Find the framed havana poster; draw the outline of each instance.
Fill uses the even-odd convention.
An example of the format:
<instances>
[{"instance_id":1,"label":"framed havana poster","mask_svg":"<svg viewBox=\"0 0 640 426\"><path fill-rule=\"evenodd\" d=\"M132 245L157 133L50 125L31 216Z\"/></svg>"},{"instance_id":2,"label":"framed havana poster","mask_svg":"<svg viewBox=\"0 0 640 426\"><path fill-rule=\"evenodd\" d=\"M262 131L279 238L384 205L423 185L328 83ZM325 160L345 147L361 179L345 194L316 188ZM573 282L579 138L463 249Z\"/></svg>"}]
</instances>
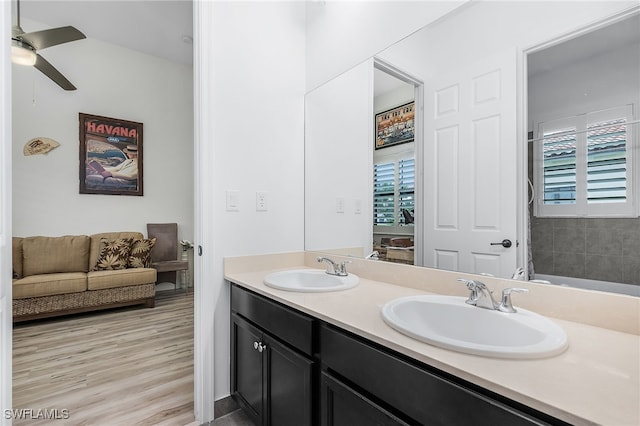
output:
<instances>
[{"instance_id":1,"label":"framed havana poster","mask_svg":"<svg viewBox=\"0 0 640 426\"><path fill-rule=\"evenodd\" d=\"M79 177L81 194L98 194L143 196L143 123L79 113L80 161Z\"/></svg>"}]
</instances>

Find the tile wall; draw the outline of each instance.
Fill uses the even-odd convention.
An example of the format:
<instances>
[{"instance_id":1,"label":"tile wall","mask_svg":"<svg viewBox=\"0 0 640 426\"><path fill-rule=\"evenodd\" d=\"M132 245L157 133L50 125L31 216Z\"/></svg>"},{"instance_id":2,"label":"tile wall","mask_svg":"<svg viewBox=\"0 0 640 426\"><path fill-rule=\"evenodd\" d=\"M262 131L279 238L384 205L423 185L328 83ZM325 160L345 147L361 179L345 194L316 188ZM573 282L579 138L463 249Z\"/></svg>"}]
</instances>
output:
<instances>
[{"instance_id":1,"label":"tile wall","mask_svg":"<svg viewBox=\"0 0 640 426\"><path fill-rule=\"evenodd\" d=\"M609 219L561 218L534 218L531 223L532 249L535 273L538 273L640 285L640 218Z\"/></svg>"}]
</instances>

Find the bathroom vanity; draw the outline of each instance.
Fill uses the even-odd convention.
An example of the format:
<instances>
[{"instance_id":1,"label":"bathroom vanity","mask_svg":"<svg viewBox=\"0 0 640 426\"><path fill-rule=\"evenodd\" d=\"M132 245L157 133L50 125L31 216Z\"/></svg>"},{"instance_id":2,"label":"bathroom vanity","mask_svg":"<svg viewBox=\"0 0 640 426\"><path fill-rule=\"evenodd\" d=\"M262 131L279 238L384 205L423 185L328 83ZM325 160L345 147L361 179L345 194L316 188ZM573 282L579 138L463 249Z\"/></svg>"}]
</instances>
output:
<instances>
[{"instance_id":1,"label":"bathroom vanity","mask_svg":"<svg viewBox=\"0 0 640 426\"><path fill-rule=\"evenodd\" d=\"M428 345L398 333L383 322L380 313L382 304L397 297L434 292L442 287L422 283L420 289L367 279L367 270L382 276L371 261L355 261L351 266L361 278L359 286L348 290L322 293L303 293L273 289L263 284L263 277L272 271L305 267L304 258L296 255L284 262L280 256L236 258L225 262L225 276L231 287L231 393L258 425L351 425L480 424L503 425L550 424L638 424L640 413L638 381L640 341L637 334L620 332L552 318L568 332L570 344L566 352L551 358L527 360L500 359L465 354ZM430 274L429 269L408 267L410 273ZM447 273L439 270L432 278L440 282ZM537 297L545 291L536 292L534 287L531 293ZM306 267L317 267L307 260ZM400 268L389 273L395 276Z\"/></svg>"},{"instance_id":2,"label":"bathroom vanity","mask_svg":"<svg viewBox=\"0 0 640 426\"><path fill-rule=\"evenodd\" d=\"M232 391L236 399L258 425L372 425L440 424L444 425L481 423L499 425L567 424L558 420L419 362L407 358L396 352L246 289L236 284L231 285L231 339Z\"/></svg>"}]
</instances>

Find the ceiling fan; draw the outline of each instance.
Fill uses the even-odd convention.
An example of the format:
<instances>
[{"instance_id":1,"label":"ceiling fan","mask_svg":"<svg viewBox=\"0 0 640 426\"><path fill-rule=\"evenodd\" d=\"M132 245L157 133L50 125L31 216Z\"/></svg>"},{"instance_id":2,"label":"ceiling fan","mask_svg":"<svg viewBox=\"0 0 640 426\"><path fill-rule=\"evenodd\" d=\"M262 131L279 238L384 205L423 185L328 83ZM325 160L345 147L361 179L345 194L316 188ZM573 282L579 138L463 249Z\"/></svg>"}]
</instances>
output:
<instances>
[{"instance_id":1,"label":"ceiling fan","mask_svg":"<svg viewBox=\"0 0 640 426\"><path fill-rule=\"evenodd\" d=\"M16 19L12 29L11 47L12 49L12 62L23 65L33 66L44 74L65 90L76 90L76 88L68 79L38 53L38 51L49 47L86 38L85 35L74 27L70 26L56 28L33 32L25 33L20 26L20 2L17 0L16 5Z\"/></svg>"}]
</instances>

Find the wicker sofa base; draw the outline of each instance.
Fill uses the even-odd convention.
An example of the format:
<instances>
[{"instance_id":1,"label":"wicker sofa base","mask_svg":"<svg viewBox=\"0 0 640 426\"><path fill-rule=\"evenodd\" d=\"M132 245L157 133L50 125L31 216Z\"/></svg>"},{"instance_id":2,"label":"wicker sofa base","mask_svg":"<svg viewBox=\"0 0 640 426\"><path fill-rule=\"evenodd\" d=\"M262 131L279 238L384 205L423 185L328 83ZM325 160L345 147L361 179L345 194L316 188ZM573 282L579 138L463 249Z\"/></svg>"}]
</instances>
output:
<instances>
[{"instance_id":1,"label":"wicker sofa base","mask_svg":"<svg viewBox=\"0 0 640 426\"><path fill-rule=\"evenodd\" d=\"M152 309L155 304L155 283L146 284L98 290L90 290L82 292L38 297L13 300L13 321L17 322L35 319L111 308L141 304Z\"/></svg>"}]
</instances>

